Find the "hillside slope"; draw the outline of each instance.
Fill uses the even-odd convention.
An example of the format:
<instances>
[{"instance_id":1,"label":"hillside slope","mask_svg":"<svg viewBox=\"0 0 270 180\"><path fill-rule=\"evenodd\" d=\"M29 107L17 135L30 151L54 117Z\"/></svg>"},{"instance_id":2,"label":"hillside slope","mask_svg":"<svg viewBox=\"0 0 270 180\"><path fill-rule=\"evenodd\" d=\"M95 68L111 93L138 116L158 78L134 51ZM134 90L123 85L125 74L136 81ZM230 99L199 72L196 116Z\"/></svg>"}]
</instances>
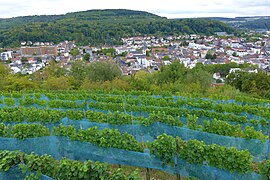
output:
<instances>
[{"instance_id":1,"label":"hillside slope","mask_svg":"<svg viewBox=\"0 0 270 180\"><path fill-rule=\"evenodd\" d=\"M229 26L221 22L207 19L169 19L152 14L147 12L120 9L116 10L94 10L72 13L68 13L64 15L40 16L35 16L19 17L7 19L0 19L0 47L19 46L19 43L23 41L30 41L35 42L39 41L44 42L53 42L57 43L66 40L74 40L81 45L114 44L120 44L123 37L143 35L155 35L160 36L167 35L171 35L183 33L191 34L193 33L210 35L217 31L225 31L229 33L235 32L235 30Z\"/></svg>"},{"instance_id":2,"label":"hillside slope","mask_svg":"<svg viewBox=\"0 0 270 180\"><path fill-rule=\"evenodd\" d=\"M208 19L220 21L228 24L236 28L254 30L262 30L260 29L266 30L270 30L270 16L253 16L249 17L244 17L228 18L212 17Z\"/></svg>"}]
</instances>

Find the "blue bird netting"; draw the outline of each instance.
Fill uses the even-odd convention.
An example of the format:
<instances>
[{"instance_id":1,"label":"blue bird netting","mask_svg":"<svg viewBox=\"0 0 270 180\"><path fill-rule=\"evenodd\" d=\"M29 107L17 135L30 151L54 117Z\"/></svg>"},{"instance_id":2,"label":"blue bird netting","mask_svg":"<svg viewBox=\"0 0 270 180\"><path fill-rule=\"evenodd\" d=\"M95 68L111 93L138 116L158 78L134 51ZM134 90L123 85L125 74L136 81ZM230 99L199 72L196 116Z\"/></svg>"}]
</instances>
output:
<instances>
[{"instance_id":1,"label":"blue bird netting","mask_svg":"<svg viewBox=\"0 0 270 180\"><path fill-rule=\"evenodd\" d=\"M39 155L48 154L52 156L57 159L61 159L62 157L66 157L70 159L83 161L90 160L95 161L106 162L112 164L117 164L133 166L156 169L165 171L169 173L179 173L183 176L192 177L196 177L207 180L212 179L222 179L226 180L235 179L241 179L245 180L250 179L261 179L260 175L255 173L247 174L242 174L234 173L224 170L212 167L205 165L201 165L191 164L185 161L180 159L176 159L175 166L164 165L161 160L150 154L147 151L144 153L129 151L113 148L104 148L93 145L89 143L85 143L76 141L71 141L64 137L49 136L47 137L31 138L29 139L21 140L10 138L0 138L1 145L0 150L21 150L22 152L29 153L34 152ZM0 174L0 177L5 177L1 179L4 179L7 177L14 177L19 174L17 171L10 170L9 172ZM46 179L46 176L41 177Z\"/></svg>"}]
</instances>

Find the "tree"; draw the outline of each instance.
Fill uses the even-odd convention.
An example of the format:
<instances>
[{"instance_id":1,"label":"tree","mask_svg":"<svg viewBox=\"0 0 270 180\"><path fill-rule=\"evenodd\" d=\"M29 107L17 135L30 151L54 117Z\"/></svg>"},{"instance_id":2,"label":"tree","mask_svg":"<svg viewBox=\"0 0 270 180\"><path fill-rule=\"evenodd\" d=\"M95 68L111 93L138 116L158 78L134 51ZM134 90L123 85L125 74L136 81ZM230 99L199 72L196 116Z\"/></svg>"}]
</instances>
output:
<instances>
[{"instance_id":1,"label":"tree","mask_svg":"<svg viewBox=\"0 0 270 180\"><path fill-rule=\"evenodd\" d=\"M5 85L4 90L9 90L18 91L28 89L36 89L38 85L34 82L30 80L29 79L27 76L10 75L9 75L7 78L7 81Z\"/></svg>"},{"instance_id":2,"label":"tree","mask_svg":"<svg viewBox=\"0 0 270 180\"><path fill-rule=\"evenodd\" d=\"M2 91L4 87L6 82L7 78L11 71L10 70L5 64L1 63L0 64L0 88Z\"/></svg>"},{"instance_id":3,"label":"tree","mask_svg":"<svg viewBox=\"0 0 270 180\"><path fill-rule=\"evenodd\" d=\"M205 57L205 59L212 59L212 54L208 52L207 53Z\"/></svg>"},{"instance_id":4,"label":"tree","mask_svg":"<svg viewBox=\"0 0 270 180\"><path fill-rule=\"evenodd\" d=\"M167 60L171 60L170 56L166 55L161 59L165 61Z\"/></svg>"},{"instance_id":5,"label":"tree","mask_svg":"<svg viewBox=\"0 0 270 180\"><path fill-rule=\"evenodd\" d=\"M58 77L65 76L67 73L66 69L65 69L55 62L56 61L51 60L50 63L49 67L48 65L47 68L43 71L45 71L45 74L49 75L47 76L51 76Z\"/></svg>"},{"instance_id":6,"label":"tree","mask_svg":"<svg viewBox=\"0 0 270 180\"><path fill-rule=\"evenodd\" d=\"M189 46L189 42L185 41L184 41L180 43L180 46Z\"/></svg>"},{"instance_id":7,"label":"tree","mask_svg":"<svg viewBox=\"0 0 270 180\"><path fill-rule=\"evenodd\" d=\"M232 56L237 57L238 57L237 53L235 51L234 53L233 51Z\"/></svg>"},{"instance_id":8,"label":"tree","mask_svg":"<svg viewBox=\"0 0 270 180\"><path fill-rule=\"evenodd\" d=\"M70 53L72 56L76 56L80 54L80 53L79 49L75 48L74 50L73 48L70 52Z\"/></svg>"},{"instance_id":9,"label":"tree","mask_svg":"<svg viewBox=\"0 0 270 180\"><path fill-rule=\"evenodd\" d=\"M28 59L26 57L23 57L22 56L21 61L23 64L28 62Z\"/></svg>"},{"instance_id":10,"label":"tree","mask_svg":"<svg viewBox=\"0 0 270 180\"><path fill-rule=\"evenodd\" d=\"M122 57L126 57L128 53L127 51L123 52L121 55Z\"/></svg>"},{"instance_id":11,"label":"tree","mask_svg":"<svg viewBox=\"0 0 270 180\"><path fill-rule=\"evenodd\" d=\"M107 48L103 49L102 50L97 52L98 54L102 54L112 57L115 55L116 51L114 48L108 48L106 49Z\"/></svg>"},{"instance_id":12,"label":"tree","mask_svg":"<svg viewBox=\"0 0 270 180\"><path fill-rule=\"evenodd\" d=\"M42 58L41 57L37 57L37 62L41 63L42 62Z\"/></svg>"},{"instance_id":13,"label":"tree","mask_svg":"<svg viewBox=\"0 0 270 180\"><path fill-rule=\"evenodd\" d=\"M217 58L217 57L216 53L214 53L211 59L213 60Z\"/></svg>"},{"instance_id":14,"label":"tree","mask_svg":"<svg viewBox=\"0 0 270 180\"><path fill-rule=\"evenodd\" d=\"M160 73L157 74L157 80L158 84L174 83L175 82L180 79L182 79L186 74L188 70L185 68L183 64L182 65L179 61L175 61L171 64L166 66L162 66L161 69Z\"/></svg>"},{"instance_id":15,"label":"tree","mask_svg":"<svg viewBox=\"0 0 270 180\"><path fill-rule=\"evenodd\" d=\"M72 86L71 85L68 78L63 76L61 77L50 77L43 83L41 87L46 90L67 90L71 89Z\"/></svg>"},{"instance_id":16,"label":"tree","mask_svg":"<svg viewBox=\"0 0 270 180\"><path fill-rule=\"evenodd\" d=\"M232 86L233 86L243 92L251 93L255 94L255 93L263 97L265 97L270 89L270 77L267 73L260 71L258 73L254 73L245 72L239 71L241 72L230 73L226 79L226 83L227 83Z\"/></svg>"},{"instance_id":17,"label":"tree","mask_svg":"<svg viewBox=\"0 0 270 180\"><path fill-rule=\"evenodd\" d=\"M115 63L107 61L106 62L102 62L98 61L99 62L94 62L87 66L86 73L88 79L95 82L98 81L110 81L114 79L114 78L121 77L122 73L119 67Z\"/></svg>"},{"instance_id":18,"label":"tree","mask_svg":"<svg viewBox=\"0 0 270 180\"><path fill-rule=\"evenodd\" d=\"M85 54L83 59L86 61L89 61L90 59L90 55L91 54L87 53Z\"/></svg>"},{"instance_id":19,"label":"tree","mask_svg":"<svg viewBox=\"0 0 270 180\"><path fill-rule=\"evenodd\" d=\"M69 76L73 77L74 78L74 82L73 80L72 83L73 86L78 88L82 83L83 81L87 76L87 65L84 61L78 60L77 60L71 64L71 70L70 68Z\"/></svg>"},{"instance_id":20,"label":"tree","mask_svg":"<svg viewBox=\"0 0 270 180\"><path fill-rule=\"evenodd\" d=\"M147 50L146 52L146 56L149 57L151 56L152 52L152 50Z\"/></svg>"},{"instance_id":21,"label":"tree","mask_svg":"<svg viewBox=\"0 0 270 180\"><path fill-rule=\"evenodd\" d=\"M130 83L133 87L134 88L138 90L146 90L148 91L150 87L151 83L152 85L151 80L152 78L150 73L143 70L142 70L140 71L139 71L135 74L131 76Z\"/></svg>"}]
</instances>

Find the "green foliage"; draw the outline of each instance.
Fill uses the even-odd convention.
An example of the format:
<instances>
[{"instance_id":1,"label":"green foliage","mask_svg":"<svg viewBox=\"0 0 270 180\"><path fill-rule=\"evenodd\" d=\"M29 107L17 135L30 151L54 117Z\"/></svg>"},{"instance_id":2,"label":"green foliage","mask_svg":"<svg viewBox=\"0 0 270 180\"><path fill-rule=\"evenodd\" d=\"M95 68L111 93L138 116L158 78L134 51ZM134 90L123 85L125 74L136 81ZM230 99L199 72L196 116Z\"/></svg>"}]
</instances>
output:
<instances>
[{"instance_id":1,"label":"green foliage","mask_svg":"<svg viewBox=\"0 0 270 180\"><path fill-rule=\"evenodd\" d=\"M103 147L107 147L116 148L134 151L138 151L140 152L142 151L142 147L140 143L135 140L134 136L131 135L127 133L121 134L118 130L114 129L108 129L100 130L96 127L89 128L85 130L80 130L77 132L74 126L65 126L61 125L57 127L54 127L53 131L54 135L63 136L67 136L71 138L71 140L76 140L84 142L89 142L97 145Z\"/></svg>"},{"instance_id":2,"label":"green foliage","mask_svg":"<svg viewBox=\"0 0 270 180\"><path fill-rule=\"evenodd\" d=\"M249 139L259 139L263 141L266 141L269 137L265 135L260 131L256 131L254 128L254 127L247 126L244 131L244 138Z\"/></svg>"},{"instance_id":3,"label":"green foliage","mask_svg":"<svg viewBox=\"0 0 270 180\"><path fill-rule=\"evenodd\" d=\"M92 63L88 66L86 71L86 75L88 79L94 82L101 81L111 81L116 78L118 78L122 76L122 72L121 71L117 65L118 64L112 63L114 62L109 62L105 61L107 62L94 62Z\"/></svg>"},{"instance_id":4,"label":"green foliage","mask_svg":"<svg viewBox=\"0 0 270 180\"><path fill-rule=\"evenodd\" d=\"M39 124L17 124L13 126L11 132L12 133L14 138L22 139L29 138L45 136L49 136L50 134L50 133L49 129L44 126L43 126Z\"/></svg>"},{"instance_id":5,"label":"green foliage","mask_svg":"<svg viewBox=\"0 0 270 180\"><path fill-rule=\"evenodd\" d=\"M21 107L17 108L8 108L0 109L0 116L1 122L35 122L48 123L52 123L59 122L65 115L66 114L61 111L57 110L51 110L32 108L28 108Z\"/></svg>"},{"instance_id":6,"label":"green foliage","mask_svg":"<svg viewBox=\"0 0 270 180\"><path fill-rule=\"evenodd\" d=\"M226 136L230 136L241 137L243 136L243 132L242 132L240 124L236 125L231 125L224 121L219 121L221 120L214 119L212 122L208 121L204 121L203 131L211 133L213 133Z\"/></svg>"},{"instance_id":7,"label":"green foliage","mask_svg":"<svg viewBox=\"0 0 270 180\"><path fill-rule=\"evenodd\" d=\"M246 21L241 23L240 26L241 27L251 29L270 29L270 19L268 18L269 19L265 18L260 18L262 19L250 20Z\"/></svg>"},{"instance_id":8,"label":"green foliage","mask_svg":"<svg viewBox=\"0 0 270 180\"><path fill-rule=\"evenodd\" d=\"M104 49L99 50L101 51L97 51L98 54L102 54L106 55L111 56L111 57L115 55L116 51L114 48L107 48L109 49L104 48Z\"/></svg>"},{"instance_id":9,"label":"green foliage","mask_svg":"<svg viewBox=\"0 0 270 180\"><path fill-rule=\"evenodd\" d=\"M231 73L226 79L226 83L235 87L241 91L244 92L257 94L263 97L267 97L268 99L268 93L270 89L270 77L267 73L259 71L258 73L239 72Z\"/></svg>"},{"instance_id":10,"label":"green foliage","mask_svg":"<svg viewBox=\"0 0 270 180\"><path fill-rule=\"evenodd\" d=\"M15 106L16 101L14 100L16 99L10 98L4 98L4 101L5 105L10 106Z\"/></svg>"},{"instance_id":11,"label":"green foliage","mask_svg":"<svg viewBox=\"0 0 270 180\"><path fill-rule=\"evenodd\" d=\"M234 53L233 51L232 56L237 57L237 53L235 51Z\"/></svg>"},{"instance_id":12,"label":"green foliage","mask_svg":"<svg viewBox=\"0 0 270 180\"><path fill-rule=\"evenodd\" d=\"M0 126L0 137L4 137L7 136L8 132L7 127L6 128L5 124L1 123Z\"/></svg>"},{"instance_id":13,"label":"green foliage","mask_svg":"<svg viewBox=\"0 0 270 180\"><path fill-rule=\"evenodd\" d=\"M200 164L206 164L231 171L236 171L242 173L250 172L252 169L252 165L253 159L248 151L238 151L235 147L231 148L227 148L223 146L219 146L215 144L211 145L206 145L203 141L194 140L184 141L179 138L177 140L171 136L165 134L158 136L158 138L150 146L151 153L155 154L156 156L160 158L166 163L172 163L175 156L178 155L182 159L186 160L191 163Z\"/></svg>"},{"instance_id":14,"label":"green foliage","mask_svg":"<svg viewBox=\"0 0 270 180\"><path fill-rule=\"evenodd\" d=\"M167 55L163 57L162 60L167 61L171 60L170 56Z\"/></svg>"},{"instance_id":15,"label":"green foliage","mask_svg":"<svg viewBox=\"0 0 270 180\"><path fill-rule=\"evenodd\" d=\"M48 106L52 108L63 108L68 109L85 108L85 103L80 104L80 103L75 102L77 101L69 101L55 100L52 100L48 101Z\"/></svg>"},{"instance_id":16,"label":"green foliage","mask_svg":"<svg viewBox=\"0 0 270 180\"><path fill-rule=\"evenodd\" d=\"M20 157L21 157L23 153L22 153L18 151L10 152L12 151L0 151L0 171L7 171L15 165L19 163L20 161Z\"/></svg>"},{"instance_id":17,"label":"green foliage","mask_svg":"<svg viewBox=\"0 0 270 180\"><path fill-rule=\"evenodd\" d=\"M206 146L206 155L209 165L224 169L226 169L230 171L237 171L241 173L247 172L251 172L253 159L249 152L247 150L243 150L239 151L238 149L234 147L230 148L227 148L223 146L219 146L215 144L211 145Z\"/></svg>"},{"instance_id":18,"label":"green foliage","mask_svg":"<svg viewBox=\"0 0 270 180\"><path fill-rule=\"evenodd\" d=\"M72 88L68 78L64 76L60 77L51 77L46 80L41 86L43 89L50 90L58 90L65 89L67 90Z\"/></svg>"},{"instance_id":19,"label":"green foliage","mask_svg":"<svg viewBox=\"0 0 270 180\"><path fill-rule=\"evenodd\" d=\"M268 159L268 160L260 162L258 165L259 170L261 171L259 172L263 175L264 179L270 179L270 159Z\"/></svg>"},{"instance_id":20,"label":"green foliage","mask_svg":"<svg viewBox=\"0 0 270 180\"><path fill-rule=\"evenodd\" d=\"M122 113L118 112L109 112L107 115L107 123L119 125L124 124L132 124L132 119L133 117L127 114Z\"/></svg>"},{"instance_id":21,"label":"green foliage","mask_svg":"<svg viewBox=\"0 0 270 180\"><path fill-rule=\"evenodd\" d=\"M37 137L45 136L49 136L50 134L50 132L48 128L39 124L17 124L13 126L5 126L4 124L0 124L0 136L3 137L8 137L22 139Z\"/></svg>"},{"instance_id":22,"label":"green foliage","mask_svg":"<svg viewBox=\"0 0 270 180\"><path fill-rule=\"evenodd\" d=\"M76 49L72 49L70 52L70 53L72 56L76 56L80 54L80 52L78 48L74 48Z\"/></svg>"},{"instance_id":23,"label":"green foliage","mask_svg":"<svg viewBox=\"0 0 270 180\"><path fill-rule=\"evenodd\" d=\"M188 93L194 92L197 93L201 93L206 92L208 88L209 89L211 82L212 78L210 74L206 71L201 69L196 68L192 69L185 68L183 64L182 65L179 61L175 61L170 65L164 66L162 67L160 72L153 76L156 78L157 84L157 85L164 86L168 89L165 89L172 92L178 92L185 91Z\"/></svg>"},{"instance_id":24,"label":"green foliage","mask_svg":"<svg viewBox=\"0 0 270 180\"><path fill-rule=\"evenodd\" d=\"M2 80L2 78L8 75L9 73L10 75L10 68L9 70L8 66L4 65L6 64L0 63L0 80Z\"/></svg>"},{"instance_id":25,"label":"green foliage","mask_svg":"<svg viewBox=\"0 0 270 180\"><path fill-rule=\"evenodd\" d=\"M184 143L183 143L180 145L179 156L184 159L191 163L200 164L204 164L202 163L208 160L208 158L206 154L206 149L207 145L201 141L195 140L191 140ZM214 153L213 151L212 153Z\"/></svg>"},{"instance_id":26,"label":"green foliage","mask_svg":"<svg viewBox=\"0 0 270 180\"><path fill-rule=\"evenodd\" d=\"M35 103L35 99L28 97L24 98L19 98L19 104L23 106L30 106L34 104Z\"/></svg>"},{"instance_id":27,"label":"green foliage","mask_svg":"<svg viewBox=\"0 0 270 180\"><path fill-rule=\"evenodd\" d=\"M85 61L89 61L90 59L90 54L88 53L86 53L83 58Z\"/></svg>"},{"instance_id":28,"label":"green foliage","mask_svg":"<svg viewBox=\"0 0 270 180\"><path fill-rule=\"evenodd\" d=\"M213 52L209 50L206 55L205 57L206 59L210 59L213 60L217 58L217 55Z\"/></svg>"},{"instance_id":29,"label":"green foliage","mask_svg":"<svg viewBox=\"0 0 270 180\"><path fill-rule=\"evenodd\" d=\"M187 124L190 129L196 130L198 127L197 122L198 118L195 114L193 115L188 114L187 119Z\"/></svg>"},{"instance_id":30,"label":"green foliage","mask_svg":"<svg viewBox=\"0 0 270 180\"><path fill-rule=\"evenodd\" d=\"M137 171L132 172L130 175L126 175L123 170L119 168L115 170L110 168L108 164L97 162L93 162L89 160L84 162L72 160L65 158L58 160L54 159L51 155L42 155L42 156L31 153L32 154L26 154L19 151L0 151L0 171L8 171L12 167L19 165L19 166L23 173L28 172L34 172L32 171L38 172L26 177L26 179L40 179L41 175L42 174L46 175L54 179L112 179L127 179L134 180L139 178Z\"/></svg>"},{"instance_id":31,"label":"green foliage","mask_svg":"<svg viewBox=\"0 0 270 180\"><path fill-rule=\"evenodd\" d=\"M28 61L28 59L27 58L23 56L21 59L22 64L23 63L27 63Z\"/></svg>"},{"instance_id":32,"label":"green foliage","mask_svg":"<svg viewBox=\"0 0 270 180\"><path fill-rule=\"evenodd\" d=\"M152 113L150 113L149 118L143 118L141 121L142 124L146 125L150 125L155 122L159 122L170 125L175 126L179 126L179 127L183 126L183 125L180 120L179 117L174 117L170 115L166 115L164 111L162 113L161 111L155 112L155 111Z\"/></svg>"},{"instance_id":33,"label":"green foliage","mask_svg":"<svg viewBox=\"0 0 270 180\"><path fill-rule=\"evenodd\" d=\"M175 139L171 136L165 135L167 134L162 134L157 137L157 141L156 139L153 143L151 143L149 148L150 148L152 154L155 154L158 158L162 159L162 160L165 164L169 163L173 163L173 157L176 156L176 143Z\"/></svg>"}]
</instances>

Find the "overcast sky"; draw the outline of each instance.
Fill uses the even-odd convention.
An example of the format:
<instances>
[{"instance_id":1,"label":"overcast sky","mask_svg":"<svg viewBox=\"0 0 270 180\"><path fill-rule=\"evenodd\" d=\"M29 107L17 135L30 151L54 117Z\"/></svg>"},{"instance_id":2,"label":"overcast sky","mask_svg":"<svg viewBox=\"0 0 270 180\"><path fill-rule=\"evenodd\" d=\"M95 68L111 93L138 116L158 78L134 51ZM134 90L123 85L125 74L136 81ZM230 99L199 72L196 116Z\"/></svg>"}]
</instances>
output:
<instances>
[{"instance_id":1,"label":"overcast sky","mask_svg":"<svg viewBox=\"0 0 270 180\"><path fill-rule=\"evenodd\" d=\"M127 9L147 11L158 15L170 18L202 17L225 17L248 16L270 16L270 0L0 0L0 18L7 18L19 16L36 15L43 15L64 14L68 12L73 12L94 9Z\"/></svg>"}]
</instances>

